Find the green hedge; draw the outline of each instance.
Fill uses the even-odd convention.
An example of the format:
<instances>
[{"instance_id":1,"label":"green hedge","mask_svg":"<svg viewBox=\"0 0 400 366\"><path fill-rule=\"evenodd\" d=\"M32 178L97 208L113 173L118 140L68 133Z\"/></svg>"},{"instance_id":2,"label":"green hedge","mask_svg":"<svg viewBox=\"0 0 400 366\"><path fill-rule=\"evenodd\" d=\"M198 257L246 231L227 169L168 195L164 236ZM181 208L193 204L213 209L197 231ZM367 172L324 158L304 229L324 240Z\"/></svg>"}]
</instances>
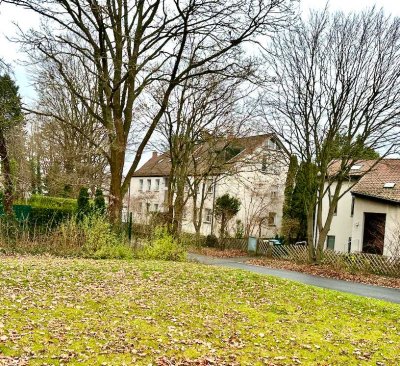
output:
<instances>
[{"instance_id":1,"label":"green hedge","mask_svg":"<svg viewBox=\"0 0 400 366\"><path fill-rule=\"evenodd\" d=\"M63 221L71 217L77 210L66 207L57 208L47 207L36 207L32 206L27 221L30 227L45 227L52 228L58 225Z\"/></svg>"},{"instance_id":2,"label":"green hedge","mask_svg":"<svg viewBox=\"0 0 400 366\"><path fill-rule=\"evenodd\" d=\"M27 204L33 207L48 208L64 209L77 210L77 200L75 199L59 197L55 197L39 195L32 195L28 200Z\"/></svg>"}]
</instances>

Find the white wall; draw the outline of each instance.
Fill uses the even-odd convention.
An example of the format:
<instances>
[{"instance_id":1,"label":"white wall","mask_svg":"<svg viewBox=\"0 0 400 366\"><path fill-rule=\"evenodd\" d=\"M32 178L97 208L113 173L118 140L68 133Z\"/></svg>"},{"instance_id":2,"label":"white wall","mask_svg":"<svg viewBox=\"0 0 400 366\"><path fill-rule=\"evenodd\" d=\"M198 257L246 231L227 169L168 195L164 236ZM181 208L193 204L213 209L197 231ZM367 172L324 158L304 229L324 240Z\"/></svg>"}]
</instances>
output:
<instances>
[{"instance_id":1,"label":"white wall","mask_svg":"<svg viewBox=\"0 0 400 366\"><path fill-rule=\"evenodd\" d=\"M241 208L238 214L230 222L228 227L230 235L234 235L237 227L236 223L238 219L245 225L250 221L255 220L261 216L268 217L270 211L276 213L275 225L268 225L268 220L264 220L261 226L261 237L272 237L280 232L282 217L282 210L285 184L288 166L286 161L277 162L275 158L273 164L274 168L266 172L261 172L262 166L257 152L255 151L254 164L238 167L239 172L218 179L215 186L215 199L226 193L236 197L241 201ZM164 177L133 177L131 181L131 190L130 211L133 212L134 222L148 223L149 216L142 208L142 202L150 203L151 211L157 202L160 211L167 210L164 206L167 189ZM213 209L214 194L209 194L204 202L203 213L203 220L201 232L205 236L212 232L218 236L219 230L218 220L214 219L213 231L210 222L206 220L206 209ZM186 208L186 217L183 221L182 228L184 232L195 232L194 226L192 222L193 205L192 198L189 198ZM259 235L259 224L252 225L251 235ZM155 179L161 179L159 192L154 191ZM147 190L147 179L152 179L152 191ZM143 178L143 191L140 191L140 182ZM276 197L271 198L271 191L276 191Z\"/></svg>"},{"instance_id":2,"label":"white wall","mask_svg":"<svg viewBox=\"0 0 400 366\"><path fill-rule=\"evenodd\" d=\"M164 205L167 189L165 177L134 177L131 179L130 192L130 196L129 209L133 214L133 218L134 222L147 223L149 218L147 212L146 204L150 204L150 212L154 212L156 203L158 206L158 211L163 212L165 209ZM151 189L148 191L147 180L151 180ZM158 190L156 188L156 180L160 180L160 184ZM143 180L143 190L140 189L140 181Z\"/></svg>"},{"instance_id":3,"label":"white wall","mask_svg":"<svg viewBox=\"0 0 400 366\"><path fill-rule=\"evenodd\" d=\"M400 205L396 205L389 202L373 200L368 198L354 197L354 212L353 216L351 215L352 197L352 193L348 192L338 201L337 214L333 217L331 227L328 235L335 236L335 250L341 252L348 252L348 241L351 237L351 252L361 252L363 247L364 225L364 213L386 213L385 238L383 255L393 255L393 248L395 244L393 239L396 232L400 231ZM328 194L323 198L323 218L326 219L329 206ZM349 188L351 183L344 183L342 191ZM332 192L335 188L335 183L331 186Z\"/></svg>"},{"instance_id":4,"label":"white wall","mask_svg":"<svg viewBox=\"0 0 400 366\"><path fill-rule=\"evenodd\" d=\"M381 213L386 214L385 235L383 255L394 255L394 246L398 244L394 242L394 235L400 230L400 206L389 203L391 202L375 201L369 199L357 197L355 200L355 211L353 219L352 244L352 251L358 252L362 251L364 230L364 213Z\"/></svg>"},{"instance_id":5,"label":"white wall","mask_svg":"<svg viewBox=\"0 0 400 366\"><path fill-rule=\"evenodd\" d=\"M348 241L350 237L352 237L352 226L353 219L351 215L352 197L351 193L347 192L339 201L337 207L337 213L333 217L329 233L328 235L335 236L335 251L346 252L348 251ZM326 194L323 199L323 221L324 223L328 214L329 206L329 196L330 195ZM349 189L349 187L355 182L344 182L341 191L342 192ZM332 195L336 187L335 181L330 187ZM325 242L325 249L327 244ZM328 186L326 184L325 188Z\"/></svg>"}]
</instances>

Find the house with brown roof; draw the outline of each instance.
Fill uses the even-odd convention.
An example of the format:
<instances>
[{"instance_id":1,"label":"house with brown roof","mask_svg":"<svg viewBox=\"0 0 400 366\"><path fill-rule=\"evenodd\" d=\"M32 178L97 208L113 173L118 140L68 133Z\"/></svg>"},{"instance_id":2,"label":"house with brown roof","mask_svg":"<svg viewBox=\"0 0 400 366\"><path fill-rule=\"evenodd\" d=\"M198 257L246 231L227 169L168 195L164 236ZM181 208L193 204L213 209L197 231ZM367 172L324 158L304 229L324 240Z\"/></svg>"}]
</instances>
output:
<instances>
[{"instance_id":1,"label":"house with brown roof","mask_svg":"<svg viewBox=\"0 0 400 366\"><path fill-rule=\"evenodd\" d=\"M326 242L326 248L341 252L361 252L392 256L400 256L400 159L383 159L381 160L366 160L354 162L349 173L348 181L342 186L342 191L348 190L339 201L336 210ZM324 198L322 205L325 218L327 216L329 195ZM334 190L334 182L330 189Z\"/></svg>"},{"instance_id":2,"label":"house with brown roof","mask_svg":"<svg viewBox=\"0 0 400 366\"><path fill-rule=\"evenodd\" d=\"M190 189L185 189L186 201L182 225L182 230L190 233L195 233L194 219L201 217L200 233L204 235L212 234L219 235L219 223L214 214L215 202L218 197L226 193L238 198L241 203L240 211L231 221L228 228L229 234L233 236L237 231L242 231L244 235L254 235L262 237L273 237L280 232L285 183L288 165L288 153L276 136L271 134L260 135L237 138L218 138L217 140L200 142L196 147L190 168L189 184L196 179L202 179L202 184L197 189L202 191L194 197ZM171 169L171 162L168 151L160 154L154 153L152 157L140 168L133 175L130 188L130 207L135 223L149 223L156 212L167 212L168 181ZM210 155L217 158L210 163Z\"/></svg>"}]
</instances>

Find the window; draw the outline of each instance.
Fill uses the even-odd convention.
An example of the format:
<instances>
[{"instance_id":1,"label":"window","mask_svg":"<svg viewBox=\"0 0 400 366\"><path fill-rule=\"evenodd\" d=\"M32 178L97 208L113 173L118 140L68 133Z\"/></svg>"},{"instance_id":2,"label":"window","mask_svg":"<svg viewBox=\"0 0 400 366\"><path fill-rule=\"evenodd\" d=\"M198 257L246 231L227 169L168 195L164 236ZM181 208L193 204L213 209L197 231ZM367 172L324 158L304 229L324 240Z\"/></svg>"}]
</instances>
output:
<instances>
[{"instance_id":1,"label":"window","mask_svg":"<svg viewBox=\"0 0 400 366\"><path fill-rule=\"evenodd\" d=\"M278 193L278 188L277 186L273 186L271 189L270 196L271 194L271 199L273 200L277 199Z\"/></svg>"},{"instance_id":2,"label":"window","mask_svg":"<svg viewBox=\"0 0 400 366\"><path fill-rule=\"evenodd\" d=\"M266 173L267 171L267 160L265 156L262 158L261 171L262 173Z\"/></svg>"},{"instance_id":3,"label":"window","mask_svg":"<svg viewBox=\"0 0 400 366\"><path fill-rule=\"evenodd\" d=\"M327 249L332 250L334 250L335 244L335 236L332 236L328 235L327 238Z\"/></svg>"},{"instance_id":4,"label":"window","mask_svg":"<svg viewBox=\"0 0 400 366\"><path fill-rule=\"evenodd\" d=\"M274 212L269 212L268 219L268 225L271 226L276 226L276 213Z\"/></svg>"},{"instance_id":5,"label":"window","mask_svg":"<svg viewBox=\"0 0 400 366\"><path fill-rule=\"evenodd\" d=\"M213 182L214 181L210 180L208 182L207 194L212 194L214 190L214 187Z\"/></svg>"},{"instance_id":6,"label":"window","mask_svg":"<svg viewBox=\"0 0 400 366\"><path fill-rule=\"evenodd\" d=\"M184 208L182 214L182 218L183 220L187 220L187 210L188 209Z\"/></svg>"},{"instance_id":7,"label":"window","mask_svg":"<svg viewBox=\"0 0 400 366\"><path fill-rule=\"evenodd\" d=\"M159 191L160 187L160 179L156 179L155 182L155 189L154 187L155 191Z\"/></svg>"},{"instance_id":8,"label":"window","mask_svg":"<svg viewBox=\"0 0 400 366\"><path fill-rule=\"evenodd\" d=\"M149 213L150 211L151 204L150 203L146 203L146 213Z\"/></svg>"},{"instance_id":9,"label":"window","mask_svg":"<svg viewBox=\"0 0 400 366\"><path fill-rule=\"evenodd\" d=\"M151 189L151 179L147 179L147 191L150 191Z\"/></svg>"},{"instance_id":10,"label":"window","mask_svg":"<svg viewBox=\"0 0 400 366\"><path fill-rule=\"evenodd\" d=\"M351 251L351 247L352 239L350 236L348 239L348 253L352 252Z\"/></svg>"},{"instance_id":11,"label":"window","mask_svg":"<svg viewBox=\"0 0 400 366\"><path fill-rule=\"evenodd\" d=\"M159 204L154 204L154 211L157 212L159 211Z\"/></svg>"},{"instance_id":12,"label":"window","mask_svg":"<svg viewBox=\"0 0 400 366\"><path fill-rule=\"evenodd\" d=\"M394 188L396 184L397 183L392 182L388 182L384 184L384 188Z\"/></svg>"},{"instance_id":13,"label":"window","mask_svg":"<svg viewBox=\"0 0 400 366\"><path fill-rule=\"evenodd\" d=\"M351 216L355 215L354 214L355 201L355 197L353 196L352 195L351 210Z\"/></svg>"},{"instance_id":14,"label":"window","mask_svg":"<svg viewBox=\"0 0 400 366\"><path fill-rule=\"evenodd\" d=\"M140 179L139 182L139 191L143 191L143 179Z\"/></svg>"},{"instance_id":15,"label":"window","mask_svg":"<svg viewBox=\"0 0 400 366\"><path fill-rule=\"evenodd\" d=\"M212 210L210 209L205 209L205 218L204 222L209 223L213 222L212 221Z\"/></svg>"}]
</instances>

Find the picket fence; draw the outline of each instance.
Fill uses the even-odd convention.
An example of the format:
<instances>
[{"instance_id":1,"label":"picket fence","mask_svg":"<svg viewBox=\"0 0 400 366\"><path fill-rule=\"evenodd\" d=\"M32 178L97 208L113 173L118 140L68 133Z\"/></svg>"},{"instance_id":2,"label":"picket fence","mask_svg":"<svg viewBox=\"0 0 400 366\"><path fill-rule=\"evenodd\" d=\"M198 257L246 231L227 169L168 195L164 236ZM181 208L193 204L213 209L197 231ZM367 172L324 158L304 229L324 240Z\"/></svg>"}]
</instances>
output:
<instances>
[{"instance_id":1,"label":"picket fence","mask_svg":"<svg viewBox=\"0 0 400 366\"><path fill-rule=\"evenodd\" d=\"M400 277L400 257L390 257L373 254L361 253L340 253L329 250L325 250L323 253L323 258L322 263L330 265L337 269L343 269L352 272L363 272L389 276ZM308 247L301 245L288 245L272 246L268 244L268 242L259 240L257 254L267 255L272 258L282 259L294 261L300 263L304 263L308 262Z\"/></svg>"}]
</instances>

